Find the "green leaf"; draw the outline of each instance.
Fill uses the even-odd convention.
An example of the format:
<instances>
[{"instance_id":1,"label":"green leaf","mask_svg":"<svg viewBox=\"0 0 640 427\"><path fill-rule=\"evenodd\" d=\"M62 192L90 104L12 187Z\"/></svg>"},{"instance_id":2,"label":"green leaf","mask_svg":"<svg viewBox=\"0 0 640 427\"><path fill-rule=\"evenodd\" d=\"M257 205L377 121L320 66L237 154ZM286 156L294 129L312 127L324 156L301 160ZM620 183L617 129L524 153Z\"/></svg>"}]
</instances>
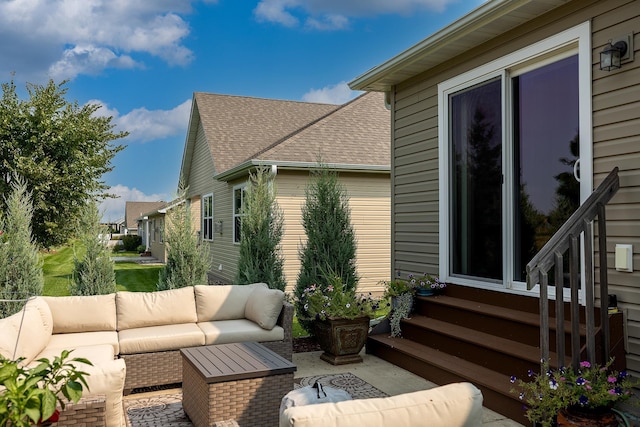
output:
<instances>
[{"instance_id":1,"label":"green leaf","mask_svg":"<svg viewBox=\"0 0 640 427\"><path fill-rule=\"evenodd\" d=\"M57 399L55 395L52 391L48 390L42 395L42 414L41 419L46 420L52 416L55 411L56 407Z\"/></svg>"},{"instance_id":2,"label":"green leaf","mask_svg":"<svg viewBox=\"0 0 640 427\"><path fill-rule=\"evenodd\" d=\"M82 390L83 390L82 386L79 382L73 381L69 381L66 385L64 390L66 390L65 396L70 400L72 400L75 404L79 401L82 395Z\"/></svg>"}]
</instances>

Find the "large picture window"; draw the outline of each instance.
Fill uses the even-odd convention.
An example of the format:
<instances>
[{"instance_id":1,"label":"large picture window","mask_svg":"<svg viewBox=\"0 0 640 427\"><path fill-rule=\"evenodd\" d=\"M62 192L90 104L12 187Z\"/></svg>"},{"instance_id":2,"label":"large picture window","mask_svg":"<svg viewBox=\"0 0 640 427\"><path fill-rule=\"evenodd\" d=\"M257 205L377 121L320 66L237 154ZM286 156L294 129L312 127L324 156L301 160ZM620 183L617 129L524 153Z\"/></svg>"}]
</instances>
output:
<instances>
[{"instance_id":1,"label":"large picture window","mask_svg":"<svg viewBox=\"0 0 640 427\"><path fill-rule=\"evenodd\" d=\"M213 240L213 224L214 220L213 207L213 194L209 194L202 197L202 239L209 241Z\"/></svg>"},{"instance_id":2,"label":"large picture window","mask_svg":"<svg viewBox=\"0 0 640 427\"><path fill-rule=\"evenodd\" d=\"M440 250L441 262L440 276L453 283L508 287L524 289L527 263L576 209L592 189L591 175L590 42L589 24L586 23L443 83L439 87L440 138Z\"/></svg>"}]
</instances>

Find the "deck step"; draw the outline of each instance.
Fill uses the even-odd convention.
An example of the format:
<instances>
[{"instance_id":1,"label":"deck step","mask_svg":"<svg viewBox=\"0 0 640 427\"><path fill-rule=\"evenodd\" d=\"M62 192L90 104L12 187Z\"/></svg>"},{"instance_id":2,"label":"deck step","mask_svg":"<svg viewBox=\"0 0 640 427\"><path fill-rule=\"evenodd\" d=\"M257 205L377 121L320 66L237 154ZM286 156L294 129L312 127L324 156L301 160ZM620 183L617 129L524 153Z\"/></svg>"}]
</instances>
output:
<instances>
[{"instance_id":1,"label":"deck step","mask_svg":"<svg viewBox=\"0 0 640 427\"><path fill-rule=\"evenodd\" d=\"M438 319L452 324L468 328L510 340L515 340L534 347L539 346L540 319L538 314L507 307L455 297L442 295L434 297L416 297L416 314ZM556 322L554 318L550 318L549 323L551 351L555 351ZM565 345L570 346L571 333L570 322L565 321ZM579 329L581 344L585 344L586 328L582 324ZM506 323L513 327L505 328Z\"/></svg>"},{"instance_id":2,"label":"deck step","mask_svg":"<svg viewBox=\"0 0 640 427\"><path fill-rule=\"evenodd\" d=\"M507 375L523 376L531 369L538 369L540 364L539 355L539 347L529 345L494 335L420 315L414 315L410 318L402 321L402 332L405 339L421 343L428 343L431 348L456 356L463 359L472 361L476 364ZM552 366L557 366L557 354L551 351L550 356ZM568 366L572 360L567 357L562 366Z\"/></svg>"},{"instance_id":3,"label":"deck step","mask_svg":"<svg viewBox=\"0 0 640 427\"><path fill-rule=\"evenodd\" d=\"M482 391L484 406L523 424L527 423L521 403L515 394L511 393L510 375L505 375L463 359L406 339L390 337L386 334L370 335L367 344L367 351L437 384L442 385L454 382L467 381L472 383Z\"/></svg>"}]
</instances>

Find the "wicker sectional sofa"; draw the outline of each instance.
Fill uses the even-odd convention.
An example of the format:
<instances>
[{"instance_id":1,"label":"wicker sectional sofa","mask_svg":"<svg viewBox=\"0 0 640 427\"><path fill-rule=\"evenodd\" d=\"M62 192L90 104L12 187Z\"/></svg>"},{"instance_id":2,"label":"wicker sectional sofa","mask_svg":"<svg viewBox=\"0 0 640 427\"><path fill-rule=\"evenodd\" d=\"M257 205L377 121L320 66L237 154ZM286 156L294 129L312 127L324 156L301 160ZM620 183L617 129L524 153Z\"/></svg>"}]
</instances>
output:
<instances>
[{"instance_id":1,"label":"wicker sectional sofa","mask_svg":"<svg viewBox=\"0 0 640 427\"><path fill-rule=\"evenodd\" d=\"M29 301L23 311L0 321L0 354L8 358L25 357L24 363L33 365L38 358L57 356L63 349L74 350L71 357L87 357L95 366L80 366L91 375L87 379L90 390L82 395L88 397L101 394L106 400L105 411L106 427L119 427L125 424L122 396L134 388L182 382L182 365L179 348L256 340L291 361L292 354L292 330L293 306L284 302L284 294L280 291L269 289L265 283L247 285L199 286L156 292L119 292L107 295L62 297L37 297Z\"/></svg>"}]
</instances>

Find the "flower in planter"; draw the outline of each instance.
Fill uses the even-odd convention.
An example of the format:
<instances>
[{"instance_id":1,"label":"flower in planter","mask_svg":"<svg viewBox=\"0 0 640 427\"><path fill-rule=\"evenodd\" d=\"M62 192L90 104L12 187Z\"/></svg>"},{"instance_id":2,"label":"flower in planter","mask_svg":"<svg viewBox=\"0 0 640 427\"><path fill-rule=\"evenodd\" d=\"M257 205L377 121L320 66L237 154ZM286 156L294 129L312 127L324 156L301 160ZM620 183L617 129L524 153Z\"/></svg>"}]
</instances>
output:
<instances>
[{"instance_id":1,"label":"flower in planter","mask_svg":"<svg viewBox=\"0 0 640 427\"><path fill-rule=\"evenodd\" d=\"M518 394L520 399L526 407L526 416L533 423L538 423L545 427L553 425L553 419L561 410L573 407L585 409L597 409L612 406L616 403L631 398L631 388L637 383L623 371L619 372L610 370L613 359L603 366L584 361L580 363L579 367L575 370L570 367L563 367L556 369L550 369L548 362L543 362L541 373L528 372L529 380L525 381L511 376L511 382L517 386L510 391Z\"/></svg>"},{"instance_id":2,"label":"flower in planter","mask_svg":"<svg viewBox=\"0 0 640 427\"><path fill-rule=\"evenodd\" d=\"M425 272L422 277L418 279L418 287L421 288L430 289L434 291L440 291L446 287L446 283L440 281L439 277L430 275Z\"/></svg>"},{"instance_id":3,"label":"flower in planter","mask_svg":"<svg viewBox=\"0 0 640 427\"><path fill-rule=\"evenodd\" d=\"M371 294L367 295L358 294L353 290L348 290L343 283L341 278L336 274L329 275L328 285L324 287L312 285L304 290L301 297L301 301L304 311L301 316L308 319L325 320L328 318L335 319L352 319L366 316L371 318L373 314L379 307L379 302L372 298Z\"/></svg>"},{"instance_id":4,"label":"flower in planter","mask_svg":"<svg viewBox=\"0 0 640 427\"><path fill-rule=\"evenodd\" d=\"M402 279L395 279L390 281L384 282L385 291L384 294L384 298L396 297L405 294L409 293L413 293L414 289L415 279L414 284Z\"/></svg>"}]
</instances>

